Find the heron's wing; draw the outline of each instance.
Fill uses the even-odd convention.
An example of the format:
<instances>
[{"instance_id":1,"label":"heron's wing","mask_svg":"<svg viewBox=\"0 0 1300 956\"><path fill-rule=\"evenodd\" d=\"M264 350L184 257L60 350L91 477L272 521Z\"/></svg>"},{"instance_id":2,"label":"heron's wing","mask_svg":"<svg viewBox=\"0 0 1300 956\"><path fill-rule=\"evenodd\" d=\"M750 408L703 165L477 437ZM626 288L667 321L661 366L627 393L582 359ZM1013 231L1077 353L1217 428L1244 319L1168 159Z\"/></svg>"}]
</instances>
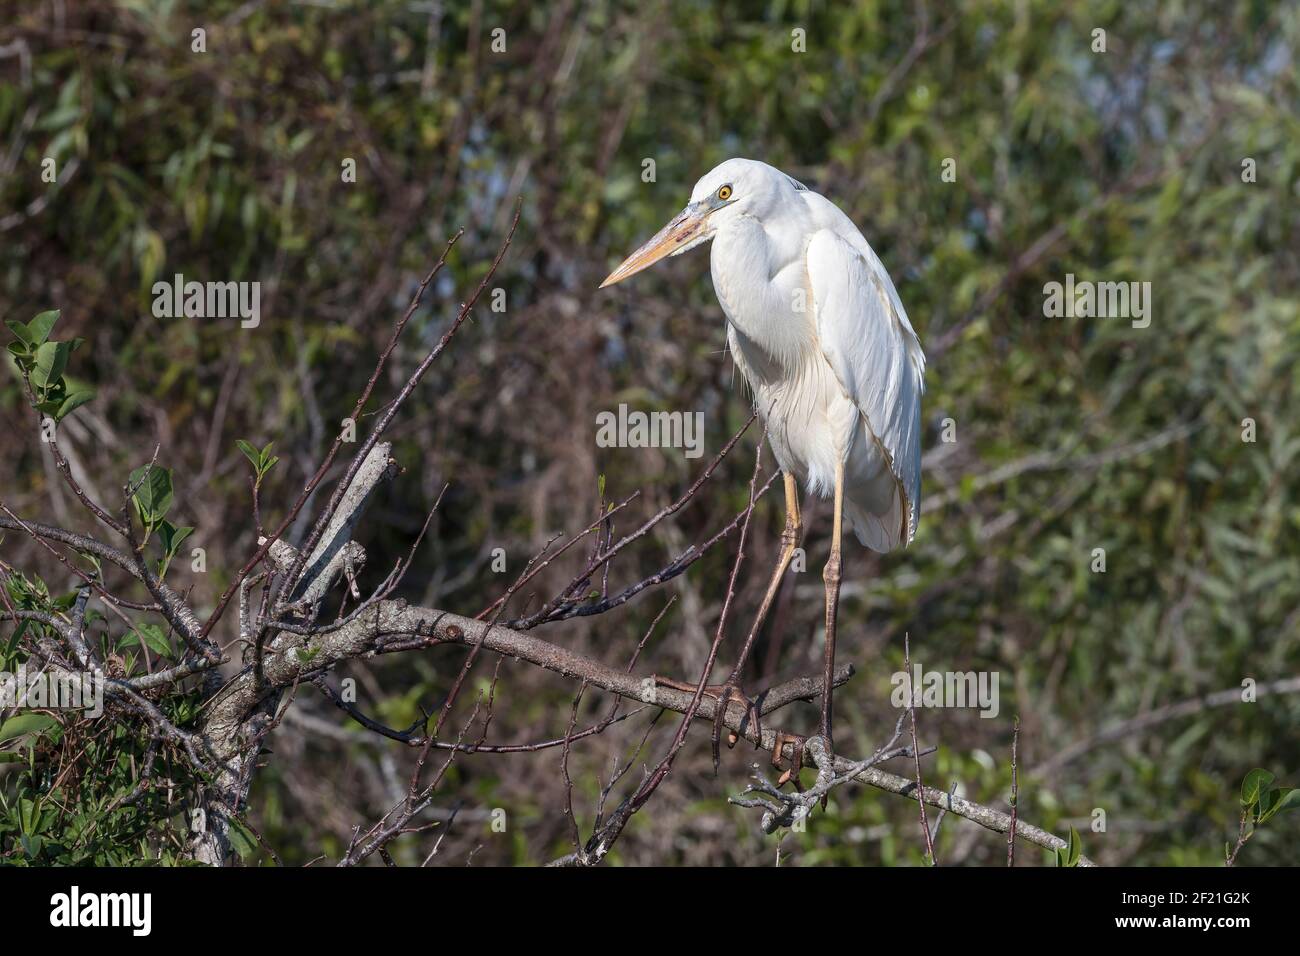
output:
<instances>
[{"instance_id":1,"label":"heron's wing","mask_svg":"<svg viewBox=\"0 0 1300 956\"><path fill-rule=\"evenodd\" d=\"M820 346L842 387L857 406L876 441L887 454L891 468L906 497L908 517L905 541L911 542L919 516L920 488L920 412L925 358L888 273L865 239L855 233L849 240L829 228L815 232L805 253Z\"/></svg>"}]
</instances>

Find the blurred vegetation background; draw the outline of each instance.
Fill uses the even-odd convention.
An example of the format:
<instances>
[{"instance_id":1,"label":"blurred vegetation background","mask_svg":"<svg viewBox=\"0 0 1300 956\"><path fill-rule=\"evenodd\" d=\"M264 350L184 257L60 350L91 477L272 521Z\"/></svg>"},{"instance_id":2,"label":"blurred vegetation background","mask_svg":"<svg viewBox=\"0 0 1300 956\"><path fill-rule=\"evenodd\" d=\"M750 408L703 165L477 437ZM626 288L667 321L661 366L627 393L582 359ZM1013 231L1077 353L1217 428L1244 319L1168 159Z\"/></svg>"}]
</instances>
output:
<instances>
[{"instance_id":1,"label":"blurred vegetation background","mask_svg":"<svg viewBox=\"0 0 1300 956\"><path fill-rule=\"evenodd\" d=\"M361 525L373 584L407 550L441 487L449 488L403 588L408 599L472 615L492 601L551 536L584 528L600 509L599 475L613 500L641 490L623 523L643 519L683 492L702 466L673 450L596 448L595 414L619 406L704 412L707 460L750 413L729 360L703 251L680 257L618 289L595 291L607 270L683 205L696 178L733 154L769 161L840 204L880 254L931 357L924 413L924 516L913 548L884 558L849 547L839 646L859 673L837 696L838 747L868 754L894 727L889 676L902 668L904 632L924 669L998 672L1002 707L994 720L957 708L919 711L927 783L1006 808L1013 718L1019 715L1020 816L1062 834L1076 825L1091 857L1109 864L1217 864L1238 828L1237 785L1252 766L1300 781L1299 696L1212 707L1097 739L1104 730L1177 702L1300 674L1300 408L1298 6L1284 3L823 2L229 2L6 0L0 7L0 317L62 309L61 332L87 338L70 371L99 393L59 427L75 473L99 500L110 500L155 447L177 478L175 513L209 554L205 575L178 560L170 580L206 610L256 546L245 462L234 441L272 442L283 461L261 489L265 523L277 524L333 438L418 282L455 229L467 230L380 386L389 398L484 272L522 196L520 232L498 277L508 308L479 307L391 431L403 471ZM404 791L413 753L361 730L308 688L275 734L248 815L288 864L340 852L354 826L376 818ZM569 850L559 751L458 759L443 786L444 862L542 864ZM696 729L670 778L610 858L627 864L771 864L778 850L749 813L727 805L759 755L737 749L713 778L704 729ZM732 540L682 577L610 614L548 628L542 636L622 665L671 593L678 599L642 656L642 669L693 680L704 660L735 548ZM783 864L918 864L924 853L912 803L865 788L842 788L826 814L780 844ZM828 509L810 501L807 572L792 575L745 678L750 691L818 668ZM15 374L0 375L0 489L19 515L90 529L53 470ZM363 709L399 727L440 703L464 656L448 649L350 665ZM698 501L614 569L617 581L632 581L713 532L744 505L757 431L752 431ZM521 743L564 735L573 685L505 660L489 740ZM260 280L262 324L153 317L150 285L177 273L198 281ZM1043 316L1043 286L1070 273L1082 280L1151 282L1152 322ZM570 764L584 836L613 758L628 758L647 728L639 717L575 744ZM775 494L760 507L721 672L730 668L780 542ZM998 864L1005 838L950 819L935 849L942 863ZM1242 852L1243 864L1300 864L1295 818L1281 817ZM6 535L0 555L66 589L73 579L25 539ZM393 845L400 863L423 860L437 832ZM640 759L657 761L677 722L661 720ZM537 581L541 598L576 570L573 554ZM785 722L812 732L816 705L791 709ZM579 719L599 719L610 701L587 692ZM491 570L492 549L506 549L508 574ZM506 834L488 826L495 807L508 811ZM496 662L482 661L473 678L486 688ZM1092 572L1093 549L1105 548L1106 573ZM41 182L47 156L59 183Z\"/></svg>"}]
</instances>

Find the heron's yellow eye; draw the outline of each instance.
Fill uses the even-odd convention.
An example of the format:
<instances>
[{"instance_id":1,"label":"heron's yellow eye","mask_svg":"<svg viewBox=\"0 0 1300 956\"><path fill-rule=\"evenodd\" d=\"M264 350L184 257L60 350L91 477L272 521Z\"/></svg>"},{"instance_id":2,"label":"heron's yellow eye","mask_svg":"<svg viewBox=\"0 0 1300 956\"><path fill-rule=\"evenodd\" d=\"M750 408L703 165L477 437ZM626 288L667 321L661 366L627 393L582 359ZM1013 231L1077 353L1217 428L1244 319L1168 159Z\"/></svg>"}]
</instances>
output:
<instances>
[{"instance_id":1,"label":"heron's yellow eye","mask_svg":"<svg viewBox=\"0 0 1300 956\"><path fill-rule=\"evenodd\" d=\"M731 198L733 191L731 185L722 185L717 192L718 200L725 201Z\"/></svg>"}]
</instances>

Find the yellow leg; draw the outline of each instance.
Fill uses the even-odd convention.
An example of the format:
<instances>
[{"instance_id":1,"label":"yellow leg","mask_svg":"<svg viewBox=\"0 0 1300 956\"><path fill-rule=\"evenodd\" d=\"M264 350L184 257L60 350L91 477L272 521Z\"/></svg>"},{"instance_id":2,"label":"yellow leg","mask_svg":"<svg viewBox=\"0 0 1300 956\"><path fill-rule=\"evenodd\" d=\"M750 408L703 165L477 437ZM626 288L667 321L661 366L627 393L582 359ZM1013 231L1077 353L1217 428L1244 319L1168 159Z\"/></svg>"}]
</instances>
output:
<instances>
[{"instance_id":1,"label":"yellow leg","mask_svg":"<svg viewBox=\"0 0 1300 956\"><path fill-rule=\"evenodd\" d=\"M786 504L786 520L782 535L782 545L773 573L754 622L735 665L722 688L727 689L737 688L740 675L755 640L775 600L799 542L802 528L797 486L793 476L788 473L783 475ZM719 708L715 722L713 738L713 756L716 773L718 764L722 719L726 708ZM729 745L734 745L736 739L734 733L728 740Z\"/></svg>"},{"instance_id":2,"label":"yellow leg","mask_svg":"<svg viewBox=\"0 0 1300 956\"><path fill-rule=\"evenodd\" d=\"M832 697L837 615L841 578L841 551L844 467L842 462L837 465L835 477L833 532L830 551L823 575L826 591L826 628L822 707L820 733L825 739L828 749L832 749Z\"/></svg>"},{"instance_id":3,"label":"yellow leg","mask_svg":"<svg viewBox=\"0 0 1300 956\"><path fill-rule=\"evenodd\" d=\"M794 552L798 546L802 528L796 481L790 474L784 474L784 481L786 504L786 520L782 535L782 546L773 574L746 642L742 657L746 655L772 606L783 582L784 575L792 560Z\"/></svg>"}]
</instances>

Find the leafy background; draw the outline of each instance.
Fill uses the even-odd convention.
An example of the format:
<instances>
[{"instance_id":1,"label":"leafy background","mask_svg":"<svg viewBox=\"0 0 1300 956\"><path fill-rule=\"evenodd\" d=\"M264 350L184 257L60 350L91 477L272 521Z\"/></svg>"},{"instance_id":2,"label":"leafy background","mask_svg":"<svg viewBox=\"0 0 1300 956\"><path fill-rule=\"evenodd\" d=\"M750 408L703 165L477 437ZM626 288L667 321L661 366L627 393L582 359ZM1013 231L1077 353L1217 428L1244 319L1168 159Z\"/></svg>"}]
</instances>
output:
<instances>
[{"instance_id":1,"label":"leafy background","mask_svg":"<svg viewBox=\"0 0 1300 956\"><path fill-rule=\"evenodd\" d=\"M1294 785L1300 768L1295 695L1206 709L1078 749L1105 728L1166 705L1300 671L1300 482L1296 482L1300 130L1295 64L1300 10L1284 3L800 2L318 3L47 2L6 4L0 34L0 316L21 320L61 308L61 332L85 338L67 374L98 393L59 426L75 473L99 500L110 500L155 447L176 478L172 515L209 554L206 574L177 559L169 580L208 609L255 546L243 438L283 457L260 489L267 523L278 522L346 415L394 321L453 230L467 230L382 384L392 393L483 273L521 195L521 232L498 279L507 310L480 307L392 431L404 472L371 511L361 533L376 577L406 550L441 487L450 486L404 587L408 598L474 614L514 577L491 571L491 549L504 547L513 573L555 533L583 528L599 509L598 475L614 499L642 490L626 521L649 515L686 488L699 467L674 451L595 448L595 414L618 406L704 412L711 455L749 414L729 359L703 253L679 257L615 290L595 290L609 268L682 205L695 179L732 154L768 160L840 203L884 259L927 349L925 513L914 547L884 558L849 550L840 651L859 671L837 698L840 747L867 753L893 728L889 675L902 668L904 632L925 669L998 672L1002 712L986 721L971 710L921 711L927 782L1006 807L1013 715L1019 715L1020 814L1061 834L1076 825L1087 853L1105 864L1215 864L1237 831L1239 781L1255 765ZM249 817L289 864L340 852L352 827L382 813L404 786L412 755L351 725L313 691L301 692L254 786ZM444 785L442 861L535 864L569 849L558 752L459 760ZM727 754L716 780L699 731L666 785L615 848L616 863L771 864L778 846L724 798L742 788L752 753ZM542 635L621 664L671 592L678 598L641 662L658 673L695 677L716 621L731 555L719 550L681 578L618 611ZM783 863L917 864L923 852L913 804L866 789L844 790L824 816L780 845ZM0 376L0 488L18 514L89 529L43 449L17 375ZM793 577L745 680L750 689L817 669L827 511L810 501L807 572ZM396 726L437 705L461 663L450 650L350 666L365 709ZM712 532L743 506L756 436L750 435L701 500L614 572L630 581ZM520 743L564 734L573 686L503 662L491 737ZM150 286L171 275L262 282L262 326L153 317ZM1043 317L1043 284L1077 278L1152 283L1153 322ZM614 757L627 758L646 728L633 719L574 748L575 811L585 828ZM736 621L752 614L780 539L775 495L759 510ZM943 863L999 863L1003 838L952 819L936 847ZM1242 852L1241 863L1298 863L1295 817L1281 816ZM179 802L109 834L117 861L171 856L147 835ZM63 593L73 579L12 533L0 554ZM419 862L430 848L424 836L394 845L400 862ZM99 737L91 766L116 767L112 741ZM661 753L672 728L663 720L642 759ZM787 716L805 732L816 725L811 703ZM0 793L17 785L17 765L0 764ZM42 158L56 159L59 185L41 183ZM508 832L492 833L485 816L506 809ZM608 702L588 693L582 716L603 714ZM207 53L191 52L193 28L207 29ZM792 29L806 29L807 52L791 52ZM357 160L357 183L340 182L346 157ZM1104 575L1088 569L1097 547L1108 555ZM1106 833L1089 830L1095 808L1106 810ZM562 561L538 588L568 581ZM1242 442L1243 418L1257 422L1257 442ZM0 829L0 855L23 853Z\"/></svg>"}]
</instances>

